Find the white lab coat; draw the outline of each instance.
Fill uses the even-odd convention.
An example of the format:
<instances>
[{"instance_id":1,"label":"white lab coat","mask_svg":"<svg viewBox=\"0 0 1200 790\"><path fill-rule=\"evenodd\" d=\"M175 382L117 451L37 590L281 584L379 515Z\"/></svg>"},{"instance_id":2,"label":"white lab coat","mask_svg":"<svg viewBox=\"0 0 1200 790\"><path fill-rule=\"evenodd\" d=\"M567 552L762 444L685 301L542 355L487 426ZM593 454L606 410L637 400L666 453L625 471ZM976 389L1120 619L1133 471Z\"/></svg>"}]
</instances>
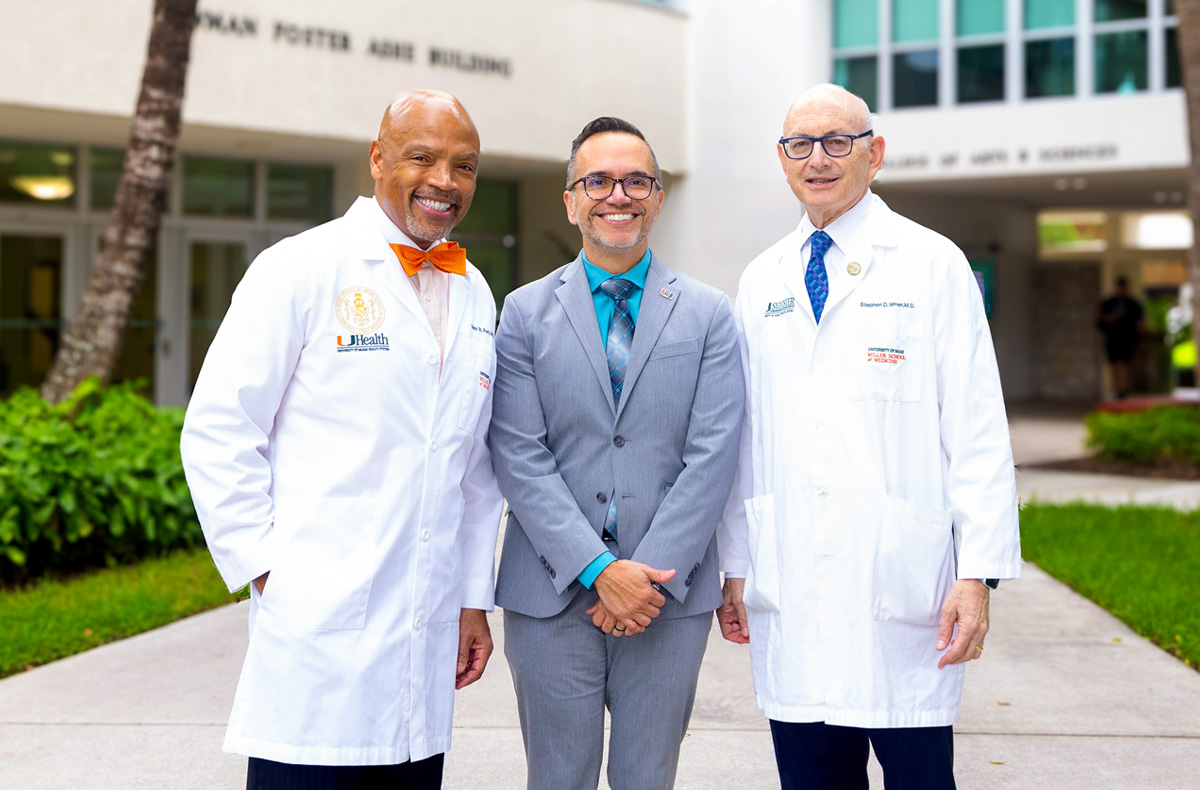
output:
<instances>
[{"instance_id":1,"label":"white lab coat","mask_svg":"<svg viewBox=\"0 0 1200 790\"><path fill-rule=\"evenodd\" d=\"M206 359L185 419L182 449L187 478L216 566L232 591L270 570L263 596L252 592L249 645L226 736L225 750L288 763L339 765L393 764L446 752L450 745L460 608L492 609L494 548L502 503L486 445L494 371L494 300L480 272L468 263L466 276L450 276L445 360L410 282L383 234L386 216L372 198L360 198L344 216L266 249L246 271Z\"/></svg>"},{"instance_id":2,"label":"white lab coat","mask_svg":"<svg viewBox=\"0 0 1200 790\"><path fill-rule=\"evenodd\" d=\"M736 310L749 396L737 481L718 537L723 571L745 579L757 702L770 719L875 728L951 725L958 715L964 665L938 669L937 635L941 603L956 577L1014 579L1020 572L1016 490L1010 442L994 352L979 288L963 255L949 240L894 213L872 193L827 228L843 257L818 329L806 290L801 252L806 224L754 259L741 278Z\"/></svg>"}]
</instances>

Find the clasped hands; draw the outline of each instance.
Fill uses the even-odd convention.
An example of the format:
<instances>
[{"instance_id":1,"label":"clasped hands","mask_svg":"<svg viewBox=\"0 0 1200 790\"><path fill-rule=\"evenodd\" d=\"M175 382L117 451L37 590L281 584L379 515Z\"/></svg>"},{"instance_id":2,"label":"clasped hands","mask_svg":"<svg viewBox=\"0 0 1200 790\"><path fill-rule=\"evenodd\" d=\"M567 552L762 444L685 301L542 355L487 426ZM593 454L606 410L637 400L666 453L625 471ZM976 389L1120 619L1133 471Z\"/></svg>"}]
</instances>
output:
<instances>
[{"instance_id":1,"label":"clasped hands","mask_svg":"<svg viewBox=\"0 0 1200 790\"><path fill-rule=\"evenodd\" d=\"M609 564L596 578L593 585L600 598L586 613L592 616L594 625L606 633L617 637L634 635L643 632L653 619L659 615L666 600L664 595L653 587L652 583L666 583L675 576L676 570L659 570L633 560L618 560Z\"/></svg>"}]
</instances>

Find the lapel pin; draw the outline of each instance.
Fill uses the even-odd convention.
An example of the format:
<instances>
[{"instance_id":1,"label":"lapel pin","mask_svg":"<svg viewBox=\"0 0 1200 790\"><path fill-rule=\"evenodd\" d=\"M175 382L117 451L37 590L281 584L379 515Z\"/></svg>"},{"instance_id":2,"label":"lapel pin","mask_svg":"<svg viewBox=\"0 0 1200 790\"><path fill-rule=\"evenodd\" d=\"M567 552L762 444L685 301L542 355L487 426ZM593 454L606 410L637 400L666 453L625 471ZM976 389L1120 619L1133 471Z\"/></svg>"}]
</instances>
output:
<instances>
[{"instance_id":1,"label":"lapel pin","mask_svg":"<svg viewBox=\"0 0 1200 790\"><path fill-rule=\"evenodd\" d=\"M847 266L847 272L853 276L858 275L861 271L861 265L857 262L850 262Z\"/></svg>"},{"instance_id":2,"label":"lapel pin","mask_svg":"<svg viewBox=\"0 0 1200 790\"><path fill-rule=\"evenodd\" d=\"M673 300L676 295L674 291L670 291L666 288L660 289L660 295L668 300Z\"/></svg>"}]
</instances>

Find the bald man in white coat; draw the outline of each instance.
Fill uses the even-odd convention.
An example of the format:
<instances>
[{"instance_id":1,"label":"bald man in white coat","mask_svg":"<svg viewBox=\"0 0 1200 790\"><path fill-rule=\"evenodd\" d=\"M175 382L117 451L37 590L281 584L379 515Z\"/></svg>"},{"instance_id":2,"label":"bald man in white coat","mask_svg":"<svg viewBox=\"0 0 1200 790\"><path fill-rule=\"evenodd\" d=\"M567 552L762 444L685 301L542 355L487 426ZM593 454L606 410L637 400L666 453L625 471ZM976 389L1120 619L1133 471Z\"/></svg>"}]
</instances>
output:
<instances>
[{"instance_id":1,"label":"bald man in white coat","mask_svg":"<svg viewBox=\"0 0 1200 790\"><path fill-rule=\"evenodd\" d=\"M801 95L787 114L777 153L788 181L806 211L797 229L753 260L740 281L736 310L748 397L737 480L718 535L726 601L717 613L726 639L749 643L758 703L770 720L783 789L866 788L869 744L882 764L888 790L954 788L952 734L962 692L964 663L983 656L991 586L1021 573L1014 470L998 371L981 295L966 259L951 241L892 212L868 187L884 161L884 140L874 133L867 104L841 88L826 84Z\"/></svg>"}]
</instances>

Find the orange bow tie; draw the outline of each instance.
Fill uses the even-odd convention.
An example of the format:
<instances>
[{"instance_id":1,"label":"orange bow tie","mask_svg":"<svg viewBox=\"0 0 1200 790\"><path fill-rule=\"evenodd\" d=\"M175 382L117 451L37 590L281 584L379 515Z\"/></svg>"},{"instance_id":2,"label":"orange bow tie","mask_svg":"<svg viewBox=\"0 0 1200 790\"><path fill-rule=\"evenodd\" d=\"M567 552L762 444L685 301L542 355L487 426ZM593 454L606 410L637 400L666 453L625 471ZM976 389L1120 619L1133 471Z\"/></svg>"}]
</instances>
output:
<instances>
[{"instance_id":1,"label":"orange bow tie","mask_svg":"<svg viewBox=\"0 0 1200 790\"><path fill-rule=\"evenodd\" d=\"M457 242L444 242L426 251L414 247L398 244L390 244L400 261L407 275L411 276L417 273L424 262L428 261L440 270L452 274L465 275L466 255L465 250L460 247Z\"/></svg>"}]
</instances>

